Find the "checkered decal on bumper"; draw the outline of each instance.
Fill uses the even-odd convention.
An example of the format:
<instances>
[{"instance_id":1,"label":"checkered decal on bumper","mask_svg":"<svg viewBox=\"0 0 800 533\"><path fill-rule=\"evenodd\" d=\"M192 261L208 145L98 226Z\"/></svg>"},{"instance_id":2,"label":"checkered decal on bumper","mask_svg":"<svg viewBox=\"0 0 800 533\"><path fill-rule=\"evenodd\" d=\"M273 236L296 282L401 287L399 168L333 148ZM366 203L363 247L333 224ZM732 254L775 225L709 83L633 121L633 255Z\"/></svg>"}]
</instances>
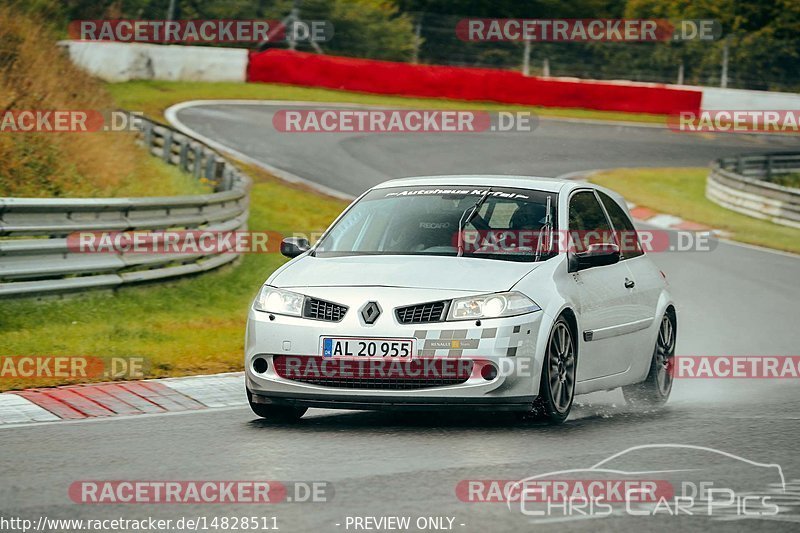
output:
<instances>
[{"instance_id":1,"label":"checkered decal on bumper","mask_svg":"<svg viewBox=\"0 0 800 533\"><path fill-rule=\"evenodd\" d=\"M494 354L514 357L533 332L533 323L514 326L504 326L497 328L480 328L441 330L416 330L413 335L419 340L418 347L418 355L424 357L444 358L462 356L466 350L469 354L489 356ZM502 354L497 352L505 350Z\"/></svg>"}]
</instances>

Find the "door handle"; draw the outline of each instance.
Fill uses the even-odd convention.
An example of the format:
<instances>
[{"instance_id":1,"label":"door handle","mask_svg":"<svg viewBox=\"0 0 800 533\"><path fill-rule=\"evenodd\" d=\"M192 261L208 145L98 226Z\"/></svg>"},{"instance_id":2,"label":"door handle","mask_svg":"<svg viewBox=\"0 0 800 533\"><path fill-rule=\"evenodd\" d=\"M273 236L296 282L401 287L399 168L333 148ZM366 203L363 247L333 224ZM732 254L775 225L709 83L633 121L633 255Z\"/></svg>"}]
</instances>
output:
<instances>
[{"instance_id":1,"label":"door handle","mask_svg":"<svg viewBox=\"0 0 800 533\"><path fill-rule=\"evenodd\" d=\"M634 287L635 286L635 282L632 280L628 278L626 278L624 284L625 288L630 289Z\"/></svg>"}]
</instances>

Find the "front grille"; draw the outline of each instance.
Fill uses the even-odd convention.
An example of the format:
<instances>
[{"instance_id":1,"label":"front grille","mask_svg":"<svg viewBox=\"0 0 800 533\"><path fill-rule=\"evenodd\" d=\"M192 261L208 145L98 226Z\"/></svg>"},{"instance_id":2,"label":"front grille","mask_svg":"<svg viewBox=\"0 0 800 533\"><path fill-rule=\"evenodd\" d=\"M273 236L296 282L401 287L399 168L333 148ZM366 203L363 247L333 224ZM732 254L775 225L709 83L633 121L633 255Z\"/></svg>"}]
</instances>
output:
<instances>
[{"instance_id":1,"label":"front grille","mask_svg":"<svg viewBox=\"0 0 800 533\"><path fill-rule=\"evenodd\" d=\"M396 310L396 315L399 322L403 324L410 324L436 322L444 321L448 305L448 301L438 301L398 308Z\"/></svg>"},{"instance_id":2,"label":"front grille","mask_svg":"<svg viewBox=\"0 0 800 533\"><path fill-rule=\"evenodd\" d=\"M277 355L273 359L273 368L280 377L306 383L335 388L397 390L411 390L461 384L468 380L473 370L473 361L466 359L419 359L406 362L382 359L336 359L308 356Z\"/></svg>"},{"instance_id":3,"label":"front grille","mask_svg":"<svg viewBox=\"0 0 800 533\"><path fill-rule=\"evenodd\" d=\"M303 314L305 318L335 322L341 321L347 312L348 307L330 302L313 298L307 298L304 305Z\"/></svg>"}]
</instances>

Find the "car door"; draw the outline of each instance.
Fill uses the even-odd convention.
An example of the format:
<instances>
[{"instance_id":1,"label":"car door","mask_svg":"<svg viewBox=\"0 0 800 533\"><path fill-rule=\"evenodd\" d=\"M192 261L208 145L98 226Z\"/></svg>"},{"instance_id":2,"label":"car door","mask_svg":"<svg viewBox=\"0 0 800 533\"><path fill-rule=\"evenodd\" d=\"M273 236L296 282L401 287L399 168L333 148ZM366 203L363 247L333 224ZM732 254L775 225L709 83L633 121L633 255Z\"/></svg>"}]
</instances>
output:
<instances>
[{"instance_id":1,"label":"car door","mask_svg":"<svg viewBox=\"0 0 800 533\"><path fill-rule=\"evenodd\" d=\"M659 298L664 286L664 280L657 268L648 257L646 257L637 237L635 228L629 216L618 201L602 191L597 191L600 199L605 208L621 249L621 262L627 269L630 282L628 290L631 297L636 329L629 334L635 336L639 351L643 351L649 356L652 349L652 339L648 337L649 333L647 329L654 321Z\"/></svg>"},{"instance_id":2,"label":"car door","mask_svg":"<svg viewBox=\"0 0 800 533\"><path fill-rule=\"evenodd\" d=\"M579 345L578 382L586 381L625 372L630 364L630 351L633 347L625 328L636 319L633 301L626 284L629 280L630 274L625 264L618 263L609 265L592 267L570 272L574 300L579 318ZM571 244L569 254L586 249L591 244L602 242L614 243L612 228L594 191L588 189L575 191L569 199L568 215L569 233Z\"/></svg>"}]
</instances>

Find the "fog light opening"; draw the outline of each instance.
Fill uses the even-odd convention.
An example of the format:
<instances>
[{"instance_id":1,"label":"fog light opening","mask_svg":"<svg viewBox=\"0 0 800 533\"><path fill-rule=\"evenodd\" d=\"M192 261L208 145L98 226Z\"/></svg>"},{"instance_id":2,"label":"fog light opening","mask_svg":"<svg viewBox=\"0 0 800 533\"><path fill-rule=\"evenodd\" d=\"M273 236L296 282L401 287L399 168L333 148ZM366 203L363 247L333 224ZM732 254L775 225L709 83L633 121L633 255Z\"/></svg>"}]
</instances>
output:
<instances>
[{"instance_id":1,"label":"fog light opening","mask_svg":"<svg viewBox=\"0 0 800 533\"><path fill-rule=\"evenodd\" d=\"M491 381L495 379L498 373L497 368L491 364L487 364L481 367L481 377L487 381Z\"/></svg>"},{"instance_id":2,"label":"fog light opening","mask_svg":"<svg viewBox=\"0 0 800 533\"><path fill-rule=\"evenodd\" d=\"M262 374L266 372L268 368L268 363L264 358L258 357L253 362L253 368L256 373Z\"/></svg>"}]
</instances>

